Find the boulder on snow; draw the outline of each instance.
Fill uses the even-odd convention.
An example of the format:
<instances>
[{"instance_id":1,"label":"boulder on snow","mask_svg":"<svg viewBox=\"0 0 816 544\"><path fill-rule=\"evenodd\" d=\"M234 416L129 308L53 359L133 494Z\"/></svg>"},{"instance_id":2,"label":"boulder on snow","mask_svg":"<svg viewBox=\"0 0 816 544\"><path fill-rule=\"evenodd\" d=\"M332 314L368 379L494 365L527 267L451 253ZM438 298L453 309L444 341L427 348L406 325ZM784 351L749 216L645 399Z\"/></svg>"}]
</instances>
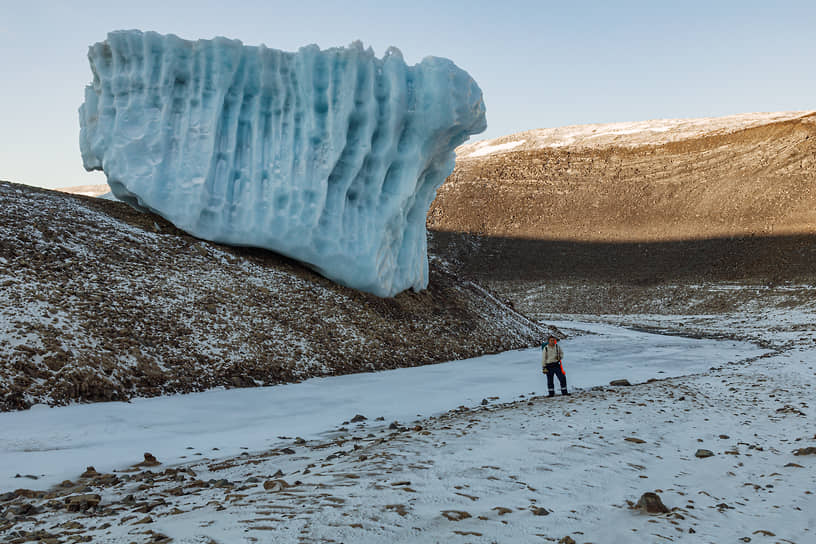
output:
<instances>
[{"instance_id":1,"label":"boulder on snow","mask_svg":"<svg viewBox=\"0 0 816 544\"><path fill-rule=\"evenodd\" d=\"M662 502L661 498L656 493L650 492L645 492L640 498L634 508L650 514L660 514L667 513L670 511Z\"/></svg>"},{"instance_id":2,"label":"boulder on snow","mask_svg":"<svg viewBox=\"0 0 816 544\"><path fill-rule=\"evenodd\" d=\"M608 384L611 386L631 386L632 384L626 379L616 379L618 380L613 380Z\"/></svg>"}]
</instances>

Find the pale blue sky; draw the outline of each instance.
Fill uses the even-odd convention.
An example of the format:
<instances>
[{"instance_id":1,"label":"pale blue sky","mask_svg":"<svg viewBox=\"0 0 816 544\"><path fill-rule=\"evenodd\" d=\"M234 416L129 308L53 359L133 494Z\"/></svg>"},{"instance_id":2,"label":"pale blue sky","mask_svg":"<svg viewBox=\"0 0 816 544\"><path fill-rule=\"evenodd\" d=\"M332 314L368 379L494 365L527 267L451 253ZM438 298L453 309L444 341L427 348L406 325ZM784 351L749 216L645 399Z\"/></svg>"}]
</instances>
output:
<instances>
[{"instance_id":1,"label":"pale blue sky","mask_svg":"<svg viewBox=\"0 0 816 544\"><path fill-rule=\"evenodd\" d=\"M491 138L528 129L587 123L716 116L747 112L816 109L816 2L812 1L556 1L495 0L491 2L434 0L321 2L310 0L288 2L223 0L117 2L76 0L63 2L0 0L0 179L50 187L104 182L104 176L83 171L78 145L78 115L84 87L92 79L86 56L88 45L104 39L109 30L128 28L174 33L186 39L209 38L219 35L289 51L312 42L324 47L346 45L359 38L380 56L390 44L399 47L411 65L428 55L447 57L469 72L481 86L487 107L488 131L476 139Z\"/></svg>"}]
</instances>

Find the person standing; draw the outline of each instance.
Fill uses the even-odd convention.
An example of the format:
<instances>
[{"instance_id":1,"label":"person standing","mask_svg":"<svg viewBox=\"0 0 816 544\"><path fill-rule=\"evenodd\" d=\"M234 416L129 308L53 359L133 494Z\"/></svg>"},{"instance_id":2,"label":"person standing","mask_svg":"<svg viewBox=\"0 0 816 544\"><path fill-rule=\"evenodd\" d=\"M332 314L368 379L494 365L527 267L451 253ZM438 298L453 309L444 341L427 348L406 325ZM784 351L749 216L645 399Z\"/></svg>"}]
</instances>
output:
<instances>
[{"instance_id":1,"label":"person standing","mask_svg":"<svg viewBox=\"0 0 816 544\"><path fill-rule=\"evenodd\" d=\"M548 396L551 397L555 395L554 384L554 376L557 376L560 383L562 395L569 395L567 389L566 376L562 366L563 352L562 348L557 344L558 340L555 336L549 335L547 344L543 345L542 352L542 372L547 375L548 391Z\"/></svg>"}]
</instances>

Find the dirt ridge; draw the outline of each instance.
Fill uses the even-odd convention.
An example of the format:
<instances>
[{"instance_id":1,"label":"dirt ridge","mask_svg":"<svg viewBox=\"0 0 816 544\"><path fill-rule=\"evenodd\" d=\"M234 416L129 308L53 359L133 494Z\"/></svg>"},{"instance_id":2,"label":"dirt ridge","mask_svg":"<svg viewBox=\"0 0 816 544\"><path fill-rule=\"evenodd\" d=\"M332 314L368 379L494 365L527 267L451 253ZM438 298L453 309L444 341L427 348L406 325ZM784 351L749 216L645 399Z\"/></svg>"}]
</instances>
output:
<instances>
[{"instance_id":1,"label":"dirt ridge","mask_svg":"<svg viewBox=\"0 0 816 544\"><path fill-rule=\"evenodd\" d=\"M458 161L455 170L440 190L429 212L428 225L435 230L532 239L600 241L650 241L811 233L816 231L816 113L793 119L768 123L724 134L713 132L680 141L634 147L607 146L595 148L564 147L506 151Z\"/></svg>"},{"instance_id":2,"label":"dirt ridge","mask_svg":"<svg viewBox=\"0 0 816 544\"><path fill-rule=\"evenodd\" d=\"M302 380L306 378L420 365L466 358L534 345L546 331L477 286L456 278L440 256L431 255L429 290L384 299L337 285L296 263L267 251L224 246L193 238L157 216L137 212L125 204L0 182L0 324L0 410L23 409L36 402L57 405L80 401L107 401L226 387L250 387Z\"/></svg>"}]
</instances>

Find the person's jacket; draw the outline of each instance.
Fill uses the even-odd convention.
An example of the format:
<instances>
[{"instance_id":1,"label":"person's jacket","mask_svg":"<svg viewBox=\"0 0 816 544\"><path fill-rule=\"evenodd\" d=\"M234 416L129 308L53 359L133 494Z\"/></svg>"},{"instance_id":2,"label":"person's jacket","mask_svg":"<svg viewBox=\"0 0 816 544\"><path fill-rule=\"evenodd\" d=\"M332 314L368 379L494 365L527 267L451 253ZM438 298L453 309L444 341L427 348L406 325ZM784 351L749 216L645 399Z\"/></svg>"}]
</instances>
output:
<instances>
[{"instance_id":1,"label":"person's jacket","mask_svg":"<svg viewBox=\"0 0 816 544\"><path fill-rule=\"evenodd\" d=\"M563 358L563 351L561 347L557 344L553 347L546 343L542 351L542 368L548 364L548 358L550 359L549 364L560 363ZM552 355L556 358L553 361Z\"/></svg>"}]
</instances>

